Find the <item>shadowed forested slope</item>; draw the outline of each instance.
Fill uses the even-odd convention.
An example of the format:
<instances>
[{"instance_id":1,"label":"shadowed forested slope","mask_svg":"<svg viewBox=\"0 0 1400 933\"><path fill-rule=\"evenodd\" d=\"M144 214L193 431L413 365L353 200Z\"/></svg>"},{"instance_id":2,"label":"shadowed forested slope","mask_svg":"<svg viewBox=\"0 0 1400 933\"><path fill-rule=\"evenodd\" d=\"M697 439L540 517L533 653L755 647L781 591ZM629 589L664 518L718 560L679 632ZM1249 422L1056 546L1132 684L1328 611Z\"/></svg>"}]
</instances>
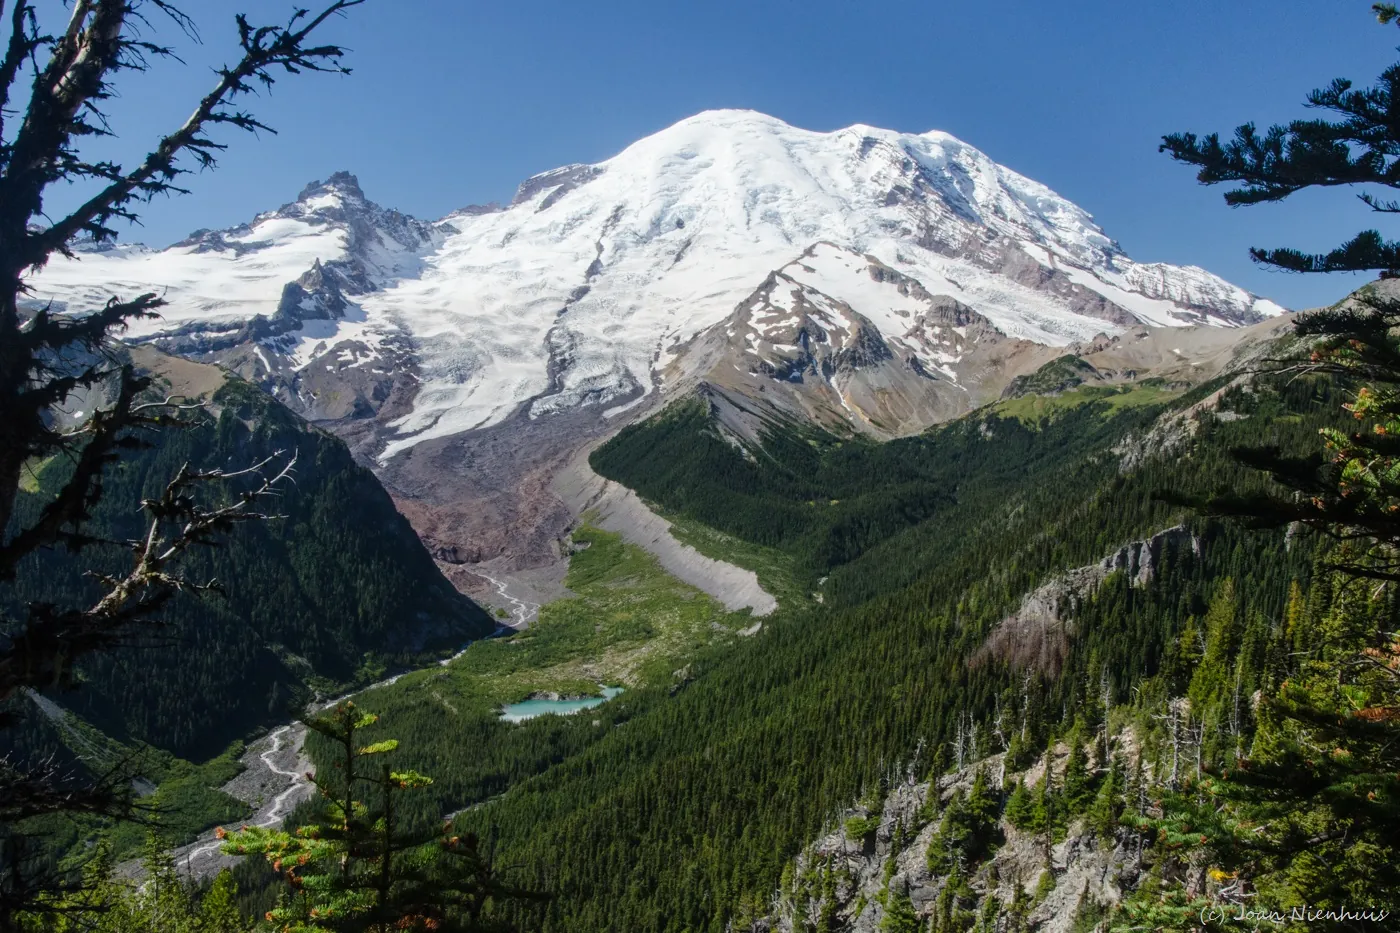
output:
<instances>
[{"instance_id":1,"label":"shadowed forested slope","mask_svg":"<svg viewBox=\"0 0 1400 933\"><path fill-rule=\"evenodd\" d=\"M407 664L430 649L451 647L490 633L495 626L484 611L451 588L372 473L356 464L342 441L311 427L250 385L232 380L216 392L212 409L195 427L149 435L151 446L131 453L109 469L91 533L120 542L140 533L139 501L156 494L186 461L197 468L237 470L281 451L297 456L294 483L285 487L273 508L282 518L246 524L215 547L191 550L184 569L189 580L218 580L228 597L179 595L162 611L167 625L146 638L156 646L96 655L82 667L88 684L62 701L113 736L143 741L188 758L209 757L259 725L283 721L300 709L314 684L329 688L376 676L388 664ZM119 549L93 548L77 559L60 551L30 557L4 598L67 605L91 597L93 589L82 570L121 566ZM21 522L38 510L61 481L67 465L57 461L36 465L16 508Z\"/></svg>"}]
</instances>

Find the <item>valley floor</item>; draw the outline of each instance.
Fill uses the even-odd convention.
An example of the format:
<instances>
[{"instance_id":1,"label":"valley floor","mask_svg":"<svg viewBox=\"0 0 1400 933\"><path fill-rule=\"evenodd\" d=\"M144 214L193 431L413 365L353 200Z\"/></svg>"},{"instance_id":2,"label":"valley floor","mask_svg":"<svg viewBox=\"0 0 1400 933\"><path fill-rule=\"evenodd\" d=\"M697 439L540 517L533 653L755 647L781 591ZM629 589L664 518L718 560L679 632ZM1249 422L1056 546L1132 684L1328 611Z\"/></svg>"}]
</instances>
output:
<instances>
[{"instance_id":1,"label":"valley floor","mask_svg":"<svg viewBox=\"0 0 1400 933\"><path fill-rule=\"evenodd\" d=\"M501 707L535 697L596 697L603 685L632 688L670 684L683 678L687 660L700 648L757 632L750 607L732 610L702 590L669 574L668 561L629 541L637 526L614 532L586 523L572 534L564 578L542 581L518 572L473 570L493 584L501 627L498 638L483 641L431 667L396 675L352 695L356 704L384 715L387 732L398 735L408 725L421 736L411 743L415 754L435 758L433 746L463 743L483 728L506 731L521 728L496 720ZM246 806L245 815L229 821L226 807L220 823L226 828L279 825L314 792L305 774L314 768L304 725L291 722L252 742L240 757L240 771L212 794L226 804ZM759 587L755 573L704 555L667 534L668 524L638 502L628 515L647 514L653 548L662 535L671 545L666 554L688 553L691 567L703 565L750 581L749 592L761 594L772 609L777 602ZM206 879L236 861L220 853L212 827L175 852L181 871ZM439 797L443 815L472 804L478 795L456 796L448 790ZM589 511L589 519L607 522L616 510ZM559 597L540 605L529 598L552 590Z\"/></svg>"},{"instance_id":2,"label":"valley floor","mask_svg":"<svg viewBox=\"0 0 1400 933\"><path fill-rule=\"evenodd\" d=\"M695 648L734 636L751 623L749 610L731 611L709 595L669 574L657 557L624 539L624 534L585 524L572 535L568 574L563 582L571 595L535 609L537 618L509 637L480 642L448 664L405 675L392 685L370 689L355 698L368 709L385 703L422 702L451 717L489 714L502 705L541 695L596 696L600 684L634 687L667 679Z\"/></svg>"}]
</instances>

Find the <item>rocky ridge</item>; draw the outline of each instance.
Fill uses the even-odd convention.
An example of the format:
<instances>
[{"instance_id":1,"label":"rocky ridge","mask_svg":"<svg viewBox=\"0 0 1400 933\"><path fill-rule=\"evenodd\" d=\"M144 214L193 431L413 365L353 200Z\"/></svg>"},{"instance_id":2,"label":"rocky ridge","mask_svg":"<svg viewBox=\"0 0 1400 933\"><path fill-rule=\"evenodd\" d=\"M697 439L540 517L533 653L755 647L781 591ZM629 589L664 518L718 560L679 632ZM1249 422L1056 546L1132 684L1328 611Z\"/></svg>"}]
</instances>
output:
<instances>
[{"instance_id":1,"label":"rocky ridge","mask_svg":"<svg viewBox=\"0 0 1400 933\"><path fill-rule=\"evenodd\" d=\"M1050 768L1057 778L1062 778L1070 749L1062 744L1019 771L1009 766L1005 753L990 756L932 780L918 782L908 770L895 778L880 802L860 804L843 811L837 823L803 849L785 876L796 880L790 889L775 891L766 911L746 928L751 933L798 933L807 926L795 922L798 916L814 918L822 914L827 899L814 879L824 872L835 876L829 899L834 901L837 929L857 933L880 932L892 892L907 893L922 924L931 916L951 876L931 870L927 853L941 826L937 817L957 793L967 796L979 771L1014 785L1018 780L1030 787ZM1082 818L1072 821L1061 840L1048 833L1023 832L1002 818L997 825L1003 840L988 860L969 868L966 880L978 903L977 915L995 897L997 922L1005 922L1012 904L1025 904L1025 929L1048 933L1069 933L1081 912L1100 911L1118 903L1144 872L1140 851L1128 831L1096 832ZM1114 742L1132 768L1139 767L1131 734L1123 733ZM853 827L873 826L868 833L852 839Z\"/></svg>"},{"instance_id":2,"label":"rocky ridge","mask_svg":"<svg viewBox=\"0 0 1400 933\"><path fill-rule=\"evenodd\" d=\"M1158 532L1145 539L1127 543L1096 563L1057 575L1024 596L1020 606L996 625L979 651L979 657L989 657L1054 675L1058 672L1067 654L1074 631L1074 618L1079 605L1112 573L1126 573L1131 586L1144 586L1151 580L1168 549L1186 549L1199 557L1201 542L1188 528L1178 525Z\"/></svg>"}]
</instances>

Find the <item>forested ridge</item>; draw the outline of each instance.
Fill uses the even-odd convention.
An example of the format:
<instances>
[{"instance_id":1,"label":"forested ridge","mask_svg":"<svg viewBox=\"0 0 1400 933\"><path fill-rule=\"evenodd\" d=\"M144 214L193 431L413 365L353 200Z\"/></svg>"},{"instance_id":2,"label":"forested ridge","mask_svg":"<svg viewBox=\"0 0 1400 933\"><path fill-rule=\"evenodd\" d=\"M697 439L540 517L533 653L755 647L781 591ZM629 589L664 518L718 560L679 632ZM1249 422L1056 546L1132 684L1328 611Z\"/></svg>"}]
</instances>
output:
<instances>
[{"instance_id":1,"label":"forested ridge","mask_svg":"<svg viewBox=\"0 0 1400 933\"><path fill-rule=\"evenodd\" d=\"M796 573L827 598L810 608L783 609L753 640L701 649L683 671L648 681L589 716L509 728L483 723L478 755L495 762L504 747L537 762L510 790L417 795L412 818L427 827L445 813L491 798L457 816L457 825L492 840L520 878L555 895L521 920L545 930L722 930L751 913L803 845L895 767L942 768L960 723L985 720L1027 687L1021 671L982 652L989 631L1033 588L1058 572L1098 561L1121 545L1182 520L1186 512L1159 499L1163 490L1204 494L1263 483L1230 456L1231 447L1266 445L1309 451L1320 426L1337 421L1338 389L1316 378L1256 385L1215 383L1149 406L1111 406L1092 394L1068 398L1056 416L1029 424L988 410L907 440L881 445L776 426L760 450L741 451L720 436L701 403L690 400L620 433L594 456L597 469L637 489L663 509L792 554ZM1147 587L1111 575L1080 615L1062 669L1038 673L1028 689L1028 746L1043 747L1094 694L1104 667L1112 671L1116 703L1180 661L1181 633L1203 615L1222 580L1233 579L1241 614L1272 620L1287 602L1290 582L1309 578L1315 541L1195 519L1201 555L1170 548ZM394 695L380 730L403 739L402 761L427 773L443 773L466 752L455 737L430 735L441 706ZM1177 432L1171 455L1131 454L1165 430ZM1218 392L1218 403L1192 407Z\"/></svg>"},{"instance_id":2,"label":"forested ridge","mask_svg":"<svg viewBox=\"0 0 1400 933\"><path fill-rule=\"evenodd\" d=\"M90 658L83 666L84 687L63 700L75 712L115 737L149 744L190 759L207 759L261 726L283 722L299 713L316 688L331 690L381 677L386 666L407 666L491 632L495 626L485 612L451 588L373 474L356 464L341 440L308 425L254 387L231 377L212 397L212 410L190 427L149 433L146 446L122 458L103 479L106 495L93 516L92 534L118 543L140 535L143 526L131 505L155 496L180 467L240 469L278 453L296 457L294 480L276 500L276 519L251 525L218 546L190 553L186 570L196 578L217 580L229 595L180 593L164 608L163 625L127 649ZM122 549L110 546L75 557L59 549L36 553L24 561L6 599L71 604L92 596L96 584L85 571L118 567ZM66 462L57 459L36 465L17 501L15 523L29 522L65 479Z\"/></svg>"},{"instance_id":3,"label":"forested ridge","mask_svg":"<svg viewBox=\"0 0 1400 933\"><path fill-rule=\"evenodd\" d=\"M1029 422L1000 414L998 406L915 436L882 444L778 424L749 457L732 445L710 421L702 400L680 402L657 417L627 428L593 454L593 467L667 509L748 540L789 551L809 586L825 576L825 604L854 606L917 584L943 562L982 553L987 562L968 561L959 588L982 586L983 567L995 567L998 575L1018 572L991 559L1012 549L1035 547L1034 569L1001 583L1002 593L1016 598L1033 587L1042 569L1092 560L1138 535L1164 526L1181 513L1160 500L1164 490L1209 492L1238 480L1246 490L1263 482L1234 463L1229 449L1259 443L1304 450L1316 438L1316 418L1334 417L1336 401L1329 387L1299 383L1282 387L1278 396L1231 387L1223 404L1228 418L1250 417L1249 427L1228 427L1208 411L1188 426L1158 429L1160 434L1196 432L1172 457L1141 457L1126 469L1123 458L1133 446L1153 443L1147 436L1164 412L1185 410L1223 389L1223 379L1182 393L1169 403L1116 407L1092 392L1066 394L1056 415ZM1152 394L1154 386L1138 386L1132 391Z\"/></svg>"}]
</instances>

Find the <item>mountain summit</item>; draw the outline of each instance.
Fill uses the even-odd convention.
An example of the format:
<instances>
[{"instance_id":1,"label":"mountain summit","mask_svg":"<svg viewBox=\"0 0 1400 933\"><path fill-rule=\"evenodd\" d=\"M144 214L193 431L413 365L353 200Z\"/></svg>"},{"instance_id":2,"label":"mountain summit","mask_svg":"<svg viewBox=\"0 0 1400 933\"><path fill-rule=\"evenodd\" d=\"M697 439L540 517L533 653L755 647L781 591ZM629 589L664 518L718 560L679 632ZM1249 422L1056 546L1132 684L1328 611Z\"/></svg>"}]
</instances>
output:
<instances>
[{"instance_id":1,"label":"mountain summit","mask_svg":"<svg viewBox=\"0 0 1400 933\"><path fill-rule=\"evenodd\" d=\"M902 379L940 381L944 399L899 419L899 431L964 408L984 363L977 345L1062 347L1143 327L1248 326L1284 310L1198 268L1136 263L1079 207L946 133L907 134L861 125L826 133L803 130L754 111L718 110L688 118L595 165L570 165L526 179L508 208L466 208L430 224L368 202L353 175L343 172L307 187L297 200L229 231L203 231L161 252L127 246L55 261L30 283L36 297L61 301L75 311L98 304L114 291L163 290L171 301L165 318L132 335L181 352L226 362L315 418L379 415L379 456L385 461L421 442L498 424L518 412L533 418L592 406L612 417L673 380L704 378L721 362L748 377L793 383L805 366L849 408L841 376L898 361Z\"/></svg>"}]
</instances>

